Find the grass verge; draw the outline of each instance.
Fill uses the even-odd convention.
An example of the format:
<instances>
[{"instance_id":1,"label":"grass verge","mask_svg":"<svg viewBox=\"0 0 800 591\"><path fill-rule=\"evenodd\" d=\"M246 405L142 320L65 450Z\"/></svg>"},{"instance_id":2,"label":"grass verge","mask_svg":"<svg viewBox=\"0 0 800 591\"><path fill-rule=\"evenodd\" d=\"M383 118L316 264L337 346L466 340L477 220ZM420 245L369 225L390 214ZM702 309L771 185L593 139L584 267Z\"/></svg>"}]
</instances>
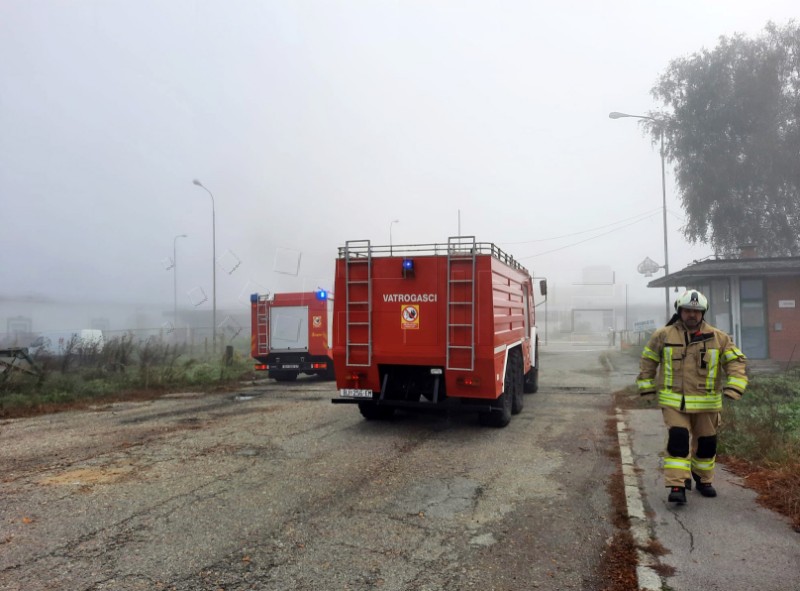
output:
<instances>
[{"instance_id":1,"label":"grass verge","mask_svg":"<svg viewBox=\"0 0 800 591\"><path fill-rule=\"evenodd\" d=\"M800 380L792 374L761 375L753 379L744 397L732 404L724 405L719 447L720 460L733 472L743 478L747 486L757 491L760 503L789 517L796 531L800 532Z\"/></svg>"},{"instance_id":2,"label":"grass verge","mask_svg":"<svg viewBox=\"0 0 800 591\"><path fill-rule=\"evenodd\" d=\"M190 389L205 391L226 390L243 379L252 376L252 367L245 355L237 354L216 360L189 356L184 349L156 341L136 342L123 337L111 341L101 350L80 351L74 350L55 356L44 355L36 358L36 375L16 371L0 373L0 418L13 418L87 407L116 401L154 399L167 393Z\"/></svg>"}]
</instances>

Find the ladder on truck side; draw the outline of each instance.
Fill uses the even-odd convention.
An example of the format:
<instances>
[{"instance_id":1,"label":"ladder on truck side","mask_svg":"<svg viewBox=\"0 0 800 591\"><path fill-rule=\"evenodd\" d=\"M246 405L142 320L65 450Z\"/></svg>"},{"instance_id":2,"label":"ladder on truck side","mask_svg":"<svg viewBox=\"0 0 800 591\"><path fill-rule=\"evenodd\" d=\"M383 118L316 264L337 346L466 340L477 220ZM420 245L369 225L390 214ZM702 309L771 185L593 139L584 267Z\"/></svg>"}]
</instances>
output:
<instances>
[{"instance_id":1,"label":"ladder on truck side","mask_svg":"<svg viewBox=\"0 0 800 591\"><path fill-rule=\"evenodd\" d=\"M447 273L447 305L446 322L447 326L446 349L446 369L453 370L472 371L475 367L475 280L477 251L475 236L457 236L448 238Z\"/></svg>"},{"instance_id":2,"label":"ladder on truck side","mask_svg":"<svg viewBox=\"0 0 800 591\"><path fill-rule=\"evenodd\" d=\"M269 305L268 296L259 296L256 305L257 320L256 325L256 337L257 351L258 355L265 355L269 354Z\"/></svg>"},{"instance_id":3,"label":"ladder on truck side","mask_svg":"<svg viewBox=\"0 0 800 591\"><path fill-rule=\"evenodd\" d=\"M370 366L372 354L372 320L371 249L370 240L355 240L345 242L344 258L345 262L345 330L346 366Z\"/></svg>"}]
</instances>

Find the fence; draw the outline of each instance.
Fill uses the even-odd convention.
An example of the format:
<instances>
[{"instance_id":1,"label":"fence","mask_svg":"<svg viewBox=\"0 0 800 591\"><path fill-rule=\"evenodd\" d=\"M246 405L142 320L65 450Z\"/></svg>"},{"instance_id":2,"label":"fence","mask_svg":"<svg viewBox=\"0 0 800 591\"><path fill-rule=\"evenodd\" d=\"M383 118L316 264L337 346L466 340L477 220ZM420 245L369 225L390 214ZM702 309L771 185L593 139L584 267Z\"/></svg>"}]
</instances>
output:
<instances>
[{"instance_id":1,"label":"fence","mask_svg":"<svg viewBox=\"0 0 800 591\"><path fill-rule=\"evenodd\" d=\"M212 346L213 332L211 327L196 327L180 329L158 328L114 330L102 330L103 340L106 344L115 339L128 339L134 343L142 345L149 342L158 344L179 346L191 357L208 357L212 355L214 347ZM33 353L41 351L57 355L65 351L73 339L78 339L81 330L52 330L33 333L0 333L0 348L26 347ZM228 347L232 347L236 354L250 356L250 337L249 332L227 328L217 328L217 354L221 355Z\"/></svg>"}]
</instances>

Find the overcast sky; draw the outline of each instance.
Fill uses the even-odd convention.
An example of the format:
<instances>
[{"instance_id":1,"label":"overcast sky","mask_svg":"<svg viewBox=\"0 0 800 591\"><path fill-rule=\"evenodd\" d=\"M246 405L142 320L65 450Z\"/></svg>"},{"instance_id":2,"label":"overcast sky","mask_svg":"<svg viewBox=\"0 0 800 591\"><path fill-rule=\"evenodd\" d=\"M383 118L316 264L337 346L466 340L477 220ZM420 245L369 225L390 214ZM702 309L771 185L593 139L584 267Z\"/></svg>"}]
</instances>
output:
<instances>
[{"instance_id":1,"label":"overcast sky","mask_svg":"<svg viewBox=\"0 0 800 591\"><path fill-rule=\"evenodd\" d=\"M241 305L249 292L304 290L331 286L336 248L355 238L388 245L391 225L393 244L444 242L460 231L500 246L553 284L581 282L582 267L606 265L630 288L631 300L663 302L663 291L650 289L635 267L647 256L663 264L660 157L633 119L609 120L610 110L641 114L658 108L649 91L670 60L715 45L720 35L759 33L769 19L782 25L795 16L797 1L671 1L537 2L278 0L224 1L2 0L0 14L0 297L32 294L98 300L173 302L173 275L166 267L176 245L180 302L188 306L212 291L212 198L191 180L198 177L215 199L218 305ZM667 197L670 270L675 271L712 252L705 246L690 247L682 237L683 213L668 173ZM302 253L299 272L291 268L295 253Z\"/></svg>"}]
</instances>

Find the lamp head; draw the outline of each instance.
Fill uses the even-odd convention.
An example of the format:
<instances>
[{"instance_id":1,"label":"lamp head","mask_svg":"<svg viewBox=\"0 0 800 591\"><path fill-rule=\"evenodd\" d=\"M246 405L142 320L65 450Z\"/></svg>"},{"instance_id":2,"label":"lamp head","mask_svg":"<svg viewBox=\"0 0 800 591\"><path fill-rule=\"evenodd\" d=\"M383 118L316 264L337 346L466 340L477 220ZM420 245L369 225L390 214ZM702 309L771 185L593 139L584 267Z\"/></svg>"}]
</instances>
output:
<instances>
[{"instance_id":1,"label":"lamp head","mask_svg":"<svg viewBox=\"0 0 800 591\"><path fill-rule=\"evenodd\" d=\"M192 181L194 185L201 187L203 186L201 182L197 179L195 179Z\"/></svg>"}]
</instances>

